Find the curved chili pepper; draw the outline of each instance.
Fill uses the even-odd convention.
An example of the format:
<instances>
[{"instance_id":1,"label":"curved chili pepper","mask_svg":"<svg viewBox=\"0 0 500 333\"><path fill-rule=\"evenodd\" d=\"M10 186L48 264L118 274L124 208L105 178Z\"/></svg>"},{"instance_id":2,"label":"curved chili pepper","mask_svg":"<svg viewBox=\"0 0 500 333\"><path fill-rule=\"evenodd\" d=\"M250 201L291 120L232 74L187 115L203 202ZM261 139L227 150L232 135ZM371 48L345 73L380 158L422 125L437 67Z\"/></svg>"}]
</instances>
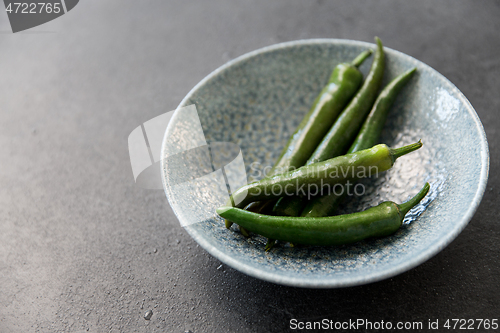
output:
<instances>
[{"instance_id":1,"label":"curved chili pepper","mask_svg":"<svg viewBox=\"0 0 500 333\"><path fill-rule=\"evenodd\" d=\"M395 149L392 149L383 144L351 154L341 156L299 168L295 170L263 179L259 181L251 183L240 188L233 193L230 199L231 205L237 207L242 208L246 206L251 202L267 199L275 199L285 195L297 193L302 190L306 196L305 188L309 189L313 185L318 189L337 184L342 184L351 179L357 179L370 176L373 169L376 172L382 172L391 168L397 158L420 148L423 143L419 142Z\"/></svg>"},{"instance_id":2,"label":"curved chili pepper","mask_svg":"<svg viewBox=\"0 0 500 333\"><path fill-rule=\"evenodd\" d=\"M387 201L361 212L351 214L328 217L294 217L272 216L253 213L245 210L227 206L218 208L217 212L221 217L229 219L253 232L272 239L306 245L338 245L356 242L367 238L387 236L397 231L400 227L406 213L423 199L429 190L430 186L427 182L420 192L410 200L400 205Z\"/></svg>"},{"instance_id":3,"label":"curved chili pepper","mask_svg":"<svg viewBox=\"0 0 500 333\"><path fill-rule=\"evenodd\" d=\"M270 173L272 175L286 172L292 169L303 166L310 157L344 107L358 90L364 77L357 67L370 55L372 50L362 52L352 63L342 63L336 66L327 84L316 98L312 106L290 138Z\"/></svg>"}]
</instances>

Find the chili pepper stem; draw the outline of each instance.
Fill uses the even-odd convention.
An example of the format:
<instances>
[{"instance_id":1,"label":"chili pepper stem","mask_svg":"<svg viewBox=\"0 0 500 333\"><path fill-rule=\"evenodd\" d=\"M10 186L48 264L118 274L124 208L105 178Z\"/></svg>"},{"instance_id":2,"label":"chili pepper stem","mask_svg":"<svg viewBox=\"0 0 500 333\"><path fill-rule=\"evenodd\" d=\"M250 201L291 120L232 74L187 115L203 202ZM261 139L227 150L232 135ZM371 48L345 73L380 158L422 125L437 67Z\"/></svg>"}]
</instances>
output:
<instances>
[{"instance_id":1,"label":"chili pepper stem","mask_svg":"<svg viewBox=\"0 0 500 333\"><path fill-rule=\"evenodd\" d=\"M418 149L423 145L420 139L417 143L412 144L398 148L392 149L390 150L393 161L402 156L414 151Z\"/></svg>"},{"instance_id":2,"label":"chili pepper stem","mask_svg":"<svg viewBox=\"0 0 500 333\"><path fill-rule=\"evenodd\" d=\"M265 246L265 251L267 252L271 250L274 246L276 242L276 240L272 239L268 239L268 240Z\"/></svg>"},{"instance_id":3,"label":"chili pepper stem","mask_svg":"<svg viewBox=\"0 0 500 333\"><path fill-rule=\"evenodd\" d=\"M351 64L356 67L358 67L374 52L371 50L366 50L360 54L353 60Z\"/></svg>"},{"instance_id":4,"label":"chili pepper stem","mask_svg":"<svg viewBox=\"0 0 500 333\"><path fill-rule=\"evenodd\" d=\"M412 198L406 202L398 205L399 208L402 216L405 216L409 210L413 208L416 205L425 197L428 192L430 188L430 187L429 183L426 183L422 189Z\"/></svg>"},{"instance_id":5,"label":"chili pepper stem","mask_svg":"<svg viewBox=\"0 0 500 333\"><path fill-rule=\"evenodd\" d=\"M250 235L249 231L244 228L240 226L239 226L241 234L245 237L247 238L251 236Z\"/></svg>"}]
</instances>

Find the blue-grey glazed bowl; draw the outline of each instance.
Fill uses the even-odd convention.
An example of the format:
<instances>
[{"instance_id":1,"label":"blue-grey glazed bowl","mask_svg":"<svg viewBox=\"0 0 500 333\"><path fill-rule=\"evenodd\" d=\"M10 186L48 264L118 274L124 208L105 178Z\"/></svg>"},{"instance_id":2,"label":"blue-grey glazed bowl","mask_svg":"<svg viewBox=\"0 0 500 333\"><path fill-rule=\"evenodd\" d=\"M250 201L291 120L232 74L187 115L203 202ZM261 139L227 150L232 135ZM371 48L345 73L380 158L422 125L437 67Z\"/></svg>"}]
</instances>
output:
<instances>
[{"instance_id":1,"label":"blue-grey glazed bowl","mask_svg":"<svg viewBox=\"0 0 500 333\"><path fill-rule=\"evenodd\" d=\"M161 165L165 191L172 208L181 223L194 215L209 216L201 222L184 226L188 233L207 251L224 263L250 276L283 285L316 288L330 288L360 285L388 278L417 266L441 251L464 229L479 205L487 182L489 163L488 145L481 122L467 99L451 82L427 65L403 53L385 47L386 65L383 85L404 71L417 66L417 73L399 95L389 114L381 142L397 147L421 140L425 144L420 150L399 159L393 168L376 178L363 181L365 194L348 198L341 212L359 211L387 200L401 203L417 193L427 180L431 185L431 190L425 199L408 214L401 229L390 237L368 240L349 245L334 247L301 247L279 246L268 252L263 251L266 239L260 236L244 238L235 226L227 231L221 218L214 213L218 203L215 192L208 184L205 190L174 192L168 188L185 165L177 165L166 158ZM264 168L273 164L287 140L306 113L336 64L350 61L363 50L376 48L374 44L348 40L316 39L284 43L263 48L235 59L214 71L193 88L179 106L195 105L206 141L235 143L240 146L249 182L261 178ZM187 142L199 140L193 133L193 123L177 111L167 127L162 150L164 156L180 151ZM366 75L372 62L369 58L359 69Z\"/></svg>"}]
</instances>

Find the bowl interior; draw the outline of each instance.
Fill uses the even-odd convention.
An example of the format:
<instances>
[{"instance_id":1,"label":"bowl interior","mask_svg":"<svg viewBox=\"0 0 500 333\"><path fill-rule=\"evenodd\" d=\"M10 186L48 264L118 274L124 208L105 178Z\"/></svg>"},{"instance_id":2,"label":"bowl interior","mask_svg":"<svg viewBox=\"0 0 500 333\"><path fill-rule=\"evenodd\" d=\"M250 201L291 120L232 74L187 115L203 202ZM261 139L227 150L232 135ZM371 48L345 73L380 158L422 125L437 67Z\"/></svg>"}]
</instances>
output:
<instances>
[{"instance_id":1,"label":"bowl interior","mask_svg":"<svg viewBox=\"0 0 500 333\"><path fill-rule=\"evenodd\" d=\"M456 237L470 220L482 197L488 174L488 147L482 126L473 108L457 88L435 70L411 57L385 47L386 65L383 85L404 71L417 66L417 73L399 95L389 114L381 142L396 147L422 140L424 146L419 150L398 160L393 168L373 179L363 180L364 195L348 197L341 212L359 211L387 200L402 202L415 195L427 180L432 186L427 198L407 215L402 228L392 236L339 247L277 247L269 252L264 252L265 238L256 236L246 239L234 227L227 231L221 218L215 215L215 209L220 203L220 189L205 183L203 188L174 192L169 187L187 166L164 159L162 170L166 194L175 213L181 222L199 213L201 222L184 226L190 235L210 253L225 263L249 275L280 284L307 287L336 287L368 283L395 275L421 263L437 253ZM193 125L193 119L176 112L171 121L164 138L163 155L168 156L188 146L199 145L202 140L192 126L200 126L207 142L232 142L240 147L248 182L262 178L265 168L273 165L282 148L327 80L333 67L340 62L348 62L365 49L374 48L374 44L341 40L308 40L281 44L256 51L234 60L209 75L188 94L180 106L195 104L200 122ZM366 75L372 62L369 58L360 69Z\"/></svg>"}]
</instances>

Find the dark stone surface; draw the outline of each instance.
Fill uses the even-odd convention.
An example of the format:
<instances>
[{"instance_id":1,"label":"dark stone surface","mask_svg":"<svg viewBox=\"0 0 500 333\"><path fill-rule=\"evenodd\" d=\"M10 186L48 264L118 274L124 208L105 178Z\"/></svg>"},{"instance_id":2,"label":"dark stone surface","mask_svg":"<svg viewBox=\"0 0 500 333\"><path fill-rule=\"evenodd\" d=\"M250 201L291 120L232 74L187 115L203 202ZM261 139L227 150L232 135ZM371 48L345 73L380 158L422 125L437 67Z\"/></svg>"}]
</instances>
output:
<instances>
[{"instance_id":1,"label":"dark stone surface","mask_svg":"<svg viewBox=\"0 0 500 333\"><path fill-rule=\"evenodd\" d=\"M71 12L46 24L19 34L11 33L5 12L0 14L0 275L0 332L76 332L80 331L103 332L286 332L291 318L309 320L326 318L338 321L361 318L377 321L423 321L452 318L494 318L499 315L500 294L499 243L500 135L500 57L500 4L493 1L352 2L340 1L190 1L81 1ZM127 135L140 123L175 108L185 94L206 75L230 59L263 46L296 39L326 37L372 41L376 34L389 46L427 63L452 81L472 103L484 125L489 142L491 162L489 182L481 205L467 228L446 249L422 265L396 277L370 285L334 290L309 290L279 286L251 278L223 265L200 248L179 225L161 191L142 190L134 186L127 148ZM143 319L149 309L154 313L150 320Z\"/></svg>"}]
</instances>

